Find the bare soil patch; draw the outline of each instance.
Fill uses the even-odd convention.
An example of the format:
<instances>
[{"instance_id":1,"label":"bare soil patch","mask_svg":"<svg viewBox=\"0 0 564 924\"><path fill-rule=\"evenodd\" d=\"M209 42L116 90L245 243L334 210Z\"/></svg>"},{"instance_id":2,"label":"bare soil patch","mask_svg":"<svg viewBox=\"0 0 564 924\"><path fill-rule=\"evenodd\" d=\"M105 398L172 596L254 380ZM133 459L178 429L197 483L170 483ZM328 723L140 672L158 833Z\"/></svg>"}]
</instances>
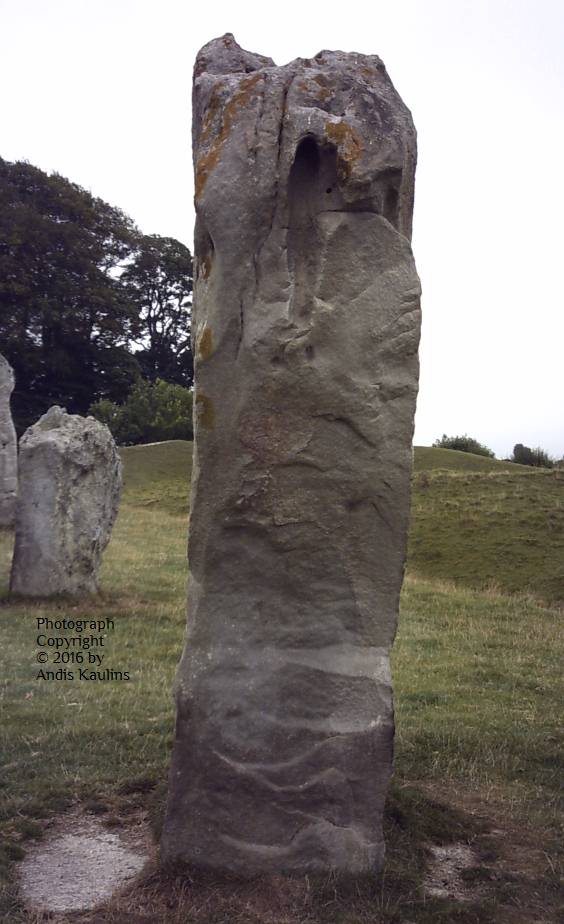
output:
<instances>
[{"instance_id":1,"label":"bare soil patch","mask_svg":"<svg viewBox=\"0 0 564 924\"><path fill-rule=\"evenodd\" d=\"M477 866L478 860L472 849L468 845L459 843L444 845L431 845L429 849L432 859L425 881L425 890L428 895L444 898L453 898L459 901L465 901L475 898L474 890L469 890L462 877L464 871Z\"/></svg>"},{"instance_id":2,"label":"bare soil patch","mask_svg":"<svg viewBox=\"0 0 564 924\"><path fill-rule=\"evenodd\" d=\"M139 823L124 831L116 829L109 830L98 817L75 810L59 817L49 827L44 838L33 845L28 851L20 866L20 889L25 902L30 911L59 913L91 909L109 900L115 893L141 872L152 854L145 828Z\"/></svg>"}]
</instances>

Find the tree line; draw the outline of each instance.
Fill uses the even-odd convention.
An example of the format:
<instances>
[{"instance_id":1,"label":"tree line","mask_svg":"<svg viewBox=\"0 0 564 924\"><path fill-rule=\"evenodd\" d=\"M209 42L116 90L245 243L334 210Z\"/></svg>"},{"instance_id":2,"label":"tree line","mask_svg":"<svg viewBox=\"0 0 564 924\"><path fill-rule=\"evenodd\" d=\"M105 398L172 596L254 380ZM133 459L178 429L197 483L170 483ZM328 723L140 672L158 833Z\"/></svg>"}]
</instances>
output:
<instances>
[{"instance_id":1,"label":"tree line","mask_svg":"<svg viewBox=\"0 0 564 924\"><path fill-rule=\"evenodd\" d=\"M54 403L65 406L70 413L84 414L101 402L122 406L135 388L150 394L153 405L164 396L169 407L183 405L159 382L186 389L193 383L193 364L190 343L193 273L191 250L174 238L142 234L129 216L56 173L49 174L26 162L8 162L0 158L0 351L14 368L17 383L11 403L16 427L20 434Z\"/></svg>"},{"instance_id":2,"label":"tree line","mask_svg":"<svg viewBox=\"0 0 564 924\"><path fill-rule=\"evenodd\" d=\"M564 458L561 462L551 457L542 447L531 448L520 443L514 445L513 454L506 460L518 464L530 466L551 468L564 462ZM459 436L448 436L445 434L440 438L433 443L433 448L443 448L472 453L494 459L496 454L488 447L466 434Z\"/></svg>"},{"instance_id":3,"label":"tree line","mask_svg":"<svg viewBox=\"0 0 564 924\"><path fill-rule=\"evenodd\" d=\"M185 245L171 237L142 234L128 215L55 172L50 175L26 162L9 162L0 158L0 351L15 369L16 385L12 400L14 420L19 435L53 404L61 404L71 413L92 413L108 425L120 443L191 437L193 362L190 343L193 279L192 253ZM554 460L541 449L516 444L510 461L527 465L552 467ZM432 445L495 457L493 451L469 436L443 437Z\"/></svg>"}]
</instances>

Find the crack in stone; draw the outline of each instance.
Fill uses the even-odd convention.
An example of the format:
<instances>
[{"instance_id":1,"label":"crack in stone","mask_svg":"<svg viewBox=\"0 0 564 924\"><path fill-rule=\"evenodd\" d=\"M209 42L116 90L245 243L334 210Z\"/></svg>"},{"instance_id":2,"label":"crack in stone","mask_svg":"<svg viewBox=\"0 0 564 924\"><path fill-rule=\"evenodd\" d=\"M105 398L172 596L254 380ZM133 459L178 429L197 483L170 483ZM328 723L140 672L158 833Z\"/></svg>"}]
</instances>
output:
<instances>
[{"instance_id":1,"label":"crack in stone","mask_svg":"<svg viewBox=\"0 0 564 924\"><path fill-rule=\"evenodd\" d=\"M244 313L243 300L241 297L239 300L239 331L237 344L236 349L236 358L238 357L240 350L243 338L244 332Z\"/></svg>"},{"instance_id":2,"label":"crack in stone","mask_svg":"<svg viewBox=\"0 0 564 924\"><path fill-rule=\"evenodd\" d=\"M284 125L287 108L287 99L290 88L294 79L293 75L283 86L281 106L281 111L277 143L277 148L271 210L268 228L263 238L258 247L253 253L252 257L254 274L254 297L256 298L259 288L259 265L262 252L273 230L279 205L280 173L280 166L282 154ZM263 106L261 110L261 117L264 107L264 92L263 94Z\"/></svg>"}]
</instances>

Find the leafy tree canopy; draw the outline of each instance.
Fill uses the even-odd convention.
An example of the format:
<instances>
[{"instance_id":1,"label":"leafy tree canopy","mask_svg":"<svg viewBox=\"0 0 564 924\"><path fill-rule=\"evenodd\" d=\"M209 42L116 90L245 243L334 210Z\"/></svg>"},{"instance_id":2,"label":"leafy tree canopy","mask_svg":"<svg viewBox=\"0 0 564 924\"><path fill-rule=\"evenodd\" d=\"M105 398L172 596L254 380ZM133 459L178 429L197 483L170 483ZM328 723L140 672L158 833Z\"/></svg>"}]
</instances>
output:
<instances>
[{"instance_id":1,"label":"leafy tree canopy","mask_svg":"<svg viewBox=\"0 0 564 924\"><path fill-rule=\"evenodd\" d=\"M144 238L126 214L57 174L49 175L27 163L10 163L0 158L0 351L13 366L17 380L12 405L17 428L21 432L54 403L64 405L70 413L85 413L91 403L101 399L123 403L132 386L144 376L169 378L191 384L191 357L189 343L192 272L190 251L172 238Z\"/></svg>"},{"instance_id":2,"label":"leafy tree canopy","mask_svg":"<svg viewBox=\"0 0 564 924\"><path fill-rule=\"evenodd\" d=\"M185 387L158 379L154 383L143 381L136 384L131 391L127 401L122 405L118 405L106 399L102 399L91 406L89 413L108 426L119 445L127 445L175 439L192 439L192 392Z\"/></svg>"},{"instance_id":3,"label":"leafy tree canopy","mask_svg":"<svg viewBox=\"0 0 564 924\"><path fill-rule=\"evenodd\" d=\"M140 349L136 354L143 376L153 381L159 378L189 387L193 380L193 363L190 342L193 279L192 257L188 248L180 242L172 238L153 235L141 237L133 262L126 267L122 276L122 282L129 297L139 308L141 323L140 336L137 342Z\"/></svg>"},{"instance_id":4,"label":"leafy tree canopy","mask_svg":"<svg viewBox=\"0 0 564 924\"><path fill-rule=\"evenodd\" d=\"M450 437L445 434L433 443L433 448L444 448L467 452L492 458L496 458L494 452L486 446L480 443L475 439L467 435Z\"/></svg>"},{"instance_id":5,"label":"leafy tree canopy","mask_svg":"<svg viewBox=\"0 0 564 924\"><path fill-rule=\"evenodd\" d=\"M552 468L555 464L553 459L549 455L549 454L539 447L533 449L522 444L515 444L513 454L510 461L523 465Z\"/></svg>"}]
</instances>

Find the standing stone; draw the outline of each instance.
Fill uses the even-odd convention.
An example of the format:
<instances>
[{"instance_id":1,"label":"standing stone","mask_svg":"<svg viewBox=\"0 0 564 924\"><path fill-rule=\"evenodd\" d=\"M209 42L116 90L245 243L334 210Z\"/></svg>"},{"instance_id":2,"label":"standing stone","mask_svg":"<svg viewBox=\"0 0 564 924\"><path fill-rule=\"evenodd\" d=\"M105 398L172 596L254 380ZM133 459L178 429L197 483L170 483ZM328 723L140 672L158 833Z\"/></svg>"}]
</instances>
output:
<instances>
[{"instance_id":1,"label":"standing stone","mask_svg":"<svg viewBox=\"0 0 564 924\"><path fill-rule=\"evenodd\" d=\"M32 596L94 593L97 589L97 579L102 553L109 541L113 524L117 514L121 487L121 461L109 429L93 418L67 414L65 410L54 406L26 431L20 442L20 473L15 542L10 589L16 593Z\"/></svg>"},{"instance_id":2,"label":"standing stone","mask_svg":"<svg viewBox=\"0 0 564 924\"><path fill-rule=\"evenodd\" d=\"M0 355L0 527L10 526L14 523L16 505L17 489L17 438L11 414L10 398L14 388L14 374L11 367L4 357Z\"/></svg>"},{"instance_id":3,"label":"standing stone","mask_svg":"<svg viewBox=\"0 0 564 924\"><path fill-rule=\"evenodd\" d=\"M413 122L378 57L327 51L277 68L271 60L242 50L230 34L206 44L197 57L194 80L193 130L197 219L194 336L196 363L196 443L189 548L190 572L188 637L178 676L177 725L163 842L163 859L241 873L375 870L383 861L382 812L392 766L393 714L389 653L395 633L408 527L414 412L418 384L419 284L410 247L416 144Z\"/></svg>"}]
</instances>

